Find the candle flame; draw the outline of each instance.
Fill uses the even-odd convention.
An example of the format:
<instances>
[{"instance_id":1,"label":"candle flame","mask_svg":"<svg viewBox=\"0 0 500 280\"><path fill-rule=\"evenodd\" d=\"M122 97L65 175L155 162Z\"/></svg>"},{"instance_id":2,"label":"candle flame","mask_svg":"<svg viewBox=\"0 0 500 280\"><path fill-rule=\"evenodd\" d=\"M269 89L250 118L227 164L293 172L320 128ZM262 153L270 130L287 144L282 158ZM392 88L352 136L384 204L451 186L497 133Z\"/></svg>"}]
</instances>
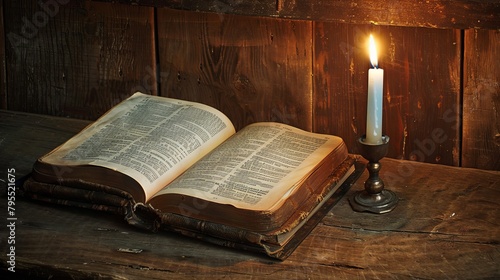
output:
<instances>
[{"instance_id":1,"label":"candle flame","mask_svg":"<svg viewBox=\"0 0 500 280\"><path fill-rule=\"evenodd\" d=\"M372 35L370 33L369 45L370 55L370 59L371 63L374 68L378 68L378 60L377 51L374 39Z\"/></svg>"}]
</instances>

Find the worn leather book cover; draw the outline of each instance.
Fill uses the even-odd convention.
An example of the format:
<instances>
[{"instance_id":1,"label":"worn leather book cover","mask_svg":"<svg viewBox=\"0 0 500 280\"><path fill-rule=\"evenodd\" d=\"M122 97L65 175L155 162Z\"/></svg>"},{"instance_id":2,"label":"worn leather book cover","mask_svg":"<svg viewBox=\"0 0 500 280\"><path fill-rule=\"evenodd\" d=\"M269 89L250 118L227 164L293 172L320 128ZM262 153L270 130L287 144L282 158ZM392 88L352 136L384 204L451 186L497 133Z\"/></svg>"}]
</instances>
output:
<instances>
[{"instance_id":1,"label":"worn leather book cover","mask_svg":"<svg viewBox=\"0 0 500 280\"><path fill-rule=\"evenodd\" d=\"M324 183L324 196L322 201L318 201L317 209L305 216L300 207L284 227L298 226L283 244L278 244L276 232L265 233L246 230L225 225L217 224L182 215L167 213L162 213L149 205L141 203L136 203L132 196L126 192L105 186L80 180L62 181L58 184L44 183L35 181L31 176L26 179L20 189L20 196L49 203L108 212L123 218L131 225L148 231L173 231L183 235L203 240L218 245L265 254L271 257L283 260L287 258L307 236L321 220L345 194L359 177L365 166L358 162L351 155L338 169L333 171L330 177ZM347 170L354 168L347 178L342 178Z\"/></svg>"}]
</instances>

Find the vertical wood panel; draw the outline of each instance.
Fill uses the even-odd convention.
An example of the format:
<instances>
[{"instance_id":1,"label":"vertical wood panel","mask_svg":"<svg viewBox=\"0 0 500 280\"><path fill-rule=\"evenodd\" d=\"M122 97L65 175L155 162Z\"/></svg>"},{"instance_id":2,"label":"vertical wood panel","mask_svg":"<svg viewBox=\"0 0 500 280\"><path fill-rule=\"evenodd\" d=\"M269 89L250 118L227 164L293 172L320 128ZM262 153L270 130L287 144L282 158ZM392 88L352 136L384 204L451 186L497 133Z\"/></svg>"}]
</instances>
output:
<instances>
[{"instance_id":1,"label":"vertical wood panel","mask_svg":"<svg viewBox=\"0 0 500 280\"><path fill-rule=\"evenodd\" d=\"M57 1L5 1L5 15L7 66L8 94L8 109L61 116L67 116L86 119L94 119L100 116L109 108L128 96L135 89L143 89L144 82L155 78L155 70L153 26L153 8L123 5L116 5L83 1L67 1L67 4L61 4ZM156 82L152 81L147 88L150 93L156 93Z\"/></svg>"},{"instance_id":2,"label":"vertical wood panel","mask_svg":"<svg viewBox=\"0 0 500 280\"><path fill-rule=\"evenodd\" d=\"M463 148L462 165L465 167L471 167L483 169L500 170L500 31L496 30L471 30L465 30L464 73L463 139Z\"/></svg>"},{"instance_id":3,"label":"vertical wood panel","mask_svg":"<svg viewBox=\"0 0 500 280\"><path fill-rule=\"evenodd\" d=\"M5 38L4 19L3 0L0 0L0 109L7 109L7 105L6 84L6 75L5 54Z\"/></svg>"},{"instance_id":4,"label":"vertical wood panel","mask_svg":"<svg viewBox=\"0 0 500 280\"><path fill-rule=\"evenodd\" d=\"M315 50L314 69L314 111L314 126L316 131L337 134L344 138L353 154L358 152L357 139L365 133L366 116L367 73L370 66L367 45L368 34L373 33L376 38L379 50L379 66L384 69L384 106L383 133L390 137L389 157L452 165L458 165L460 152L459 131L460 71L460 32L453 30L427 29L404 27L385 27L365 25L352 25L317 22L314 29Z\"/></svg>"},{"instance_id":5,"label":"vertical wood panel","mask_svg":"<svg viewBox=\"0 0 500 280\"><path fill-rule=\"evenodd\" d=\"M310 131L312 122L311 111L312 80L311 76L312 48L311 22L280 20L265 18L210 14L177 11L168 9L158 9L158 21L161 91L162 95L177 98L201 102L218 108L230 118L238 129L250 123L261 121L276 121L290 124Z\"/></svg>"},{"instance_id":6,"label":"vertical wood panel","mask_svg":"<svg viewBox=\"0 0 500 280\"><path fill-rule=\"evenodd\" d=\"M329 133L341 136L348 146L350 152L358 153L355 142L364 132L365 120L360 118L365 115L366 105L366 71L369 66L366 57L366 52L363 45L368 33L368 27L364 25L351 25L317 22L314 26L314 90L313 100L314 108L314 130L323 133Z\"/></svg>"}]
</instances>

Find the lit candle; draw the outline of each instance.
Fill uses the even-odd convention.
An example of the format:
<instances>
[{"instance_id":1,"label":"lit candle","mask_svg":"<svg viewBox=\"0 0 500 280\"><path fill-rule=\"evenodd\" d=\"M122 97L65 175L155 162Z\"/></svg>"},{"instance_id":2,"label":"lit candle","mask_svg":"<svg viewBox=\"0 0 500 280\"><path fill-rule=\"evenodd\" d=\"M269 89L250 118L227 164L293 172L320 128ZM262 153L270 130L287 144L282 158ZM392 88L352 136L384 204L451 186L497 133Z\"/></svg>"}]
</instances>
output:
<instances>
[{"instance_id":1,"label":"lit candle","mask_svg":"<svg viewBox=\"0 0 500 280\"><path fill-rule=\"evenodd\" d=\"M370 60L373 68L368 70L368 88L367 109L366 136L365 143L370 144L378 144L382 143L382 116L383 94L383 69L378 68L378 61L376 48L373 36L370 34Z\"/></svg>"}]
</instances>

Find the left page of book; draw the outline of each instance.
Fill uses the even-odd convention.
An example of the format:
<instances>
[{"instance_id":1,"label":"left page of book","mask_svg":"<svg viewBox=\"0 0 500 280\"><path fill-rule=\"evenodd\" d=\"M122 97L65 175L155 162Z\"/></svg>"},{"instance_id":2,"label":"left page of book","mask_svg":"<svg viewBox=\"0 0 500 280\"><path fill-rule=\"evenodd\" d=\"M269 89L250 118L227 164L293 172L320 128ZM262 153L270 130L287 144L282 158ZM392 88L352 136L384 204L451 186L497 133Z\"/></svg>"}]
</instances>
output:
<instances>
[{"instance_id":1,"label":"left page of book","mask_svg":"<svg viewBox=\"0 0 500 280\"><path fill-rule=\"evenodd\" d=\"M127 175L137 181L144 189L146 201L153 195L174 179L211 150L223 142L235 132L234 126L226 116L214 108L198 103L137 93L113 108L95 122L52 152L41 158L44 163L61 166L75 166L90 165L108 168Z\"/></svg>"}]
</instances>

